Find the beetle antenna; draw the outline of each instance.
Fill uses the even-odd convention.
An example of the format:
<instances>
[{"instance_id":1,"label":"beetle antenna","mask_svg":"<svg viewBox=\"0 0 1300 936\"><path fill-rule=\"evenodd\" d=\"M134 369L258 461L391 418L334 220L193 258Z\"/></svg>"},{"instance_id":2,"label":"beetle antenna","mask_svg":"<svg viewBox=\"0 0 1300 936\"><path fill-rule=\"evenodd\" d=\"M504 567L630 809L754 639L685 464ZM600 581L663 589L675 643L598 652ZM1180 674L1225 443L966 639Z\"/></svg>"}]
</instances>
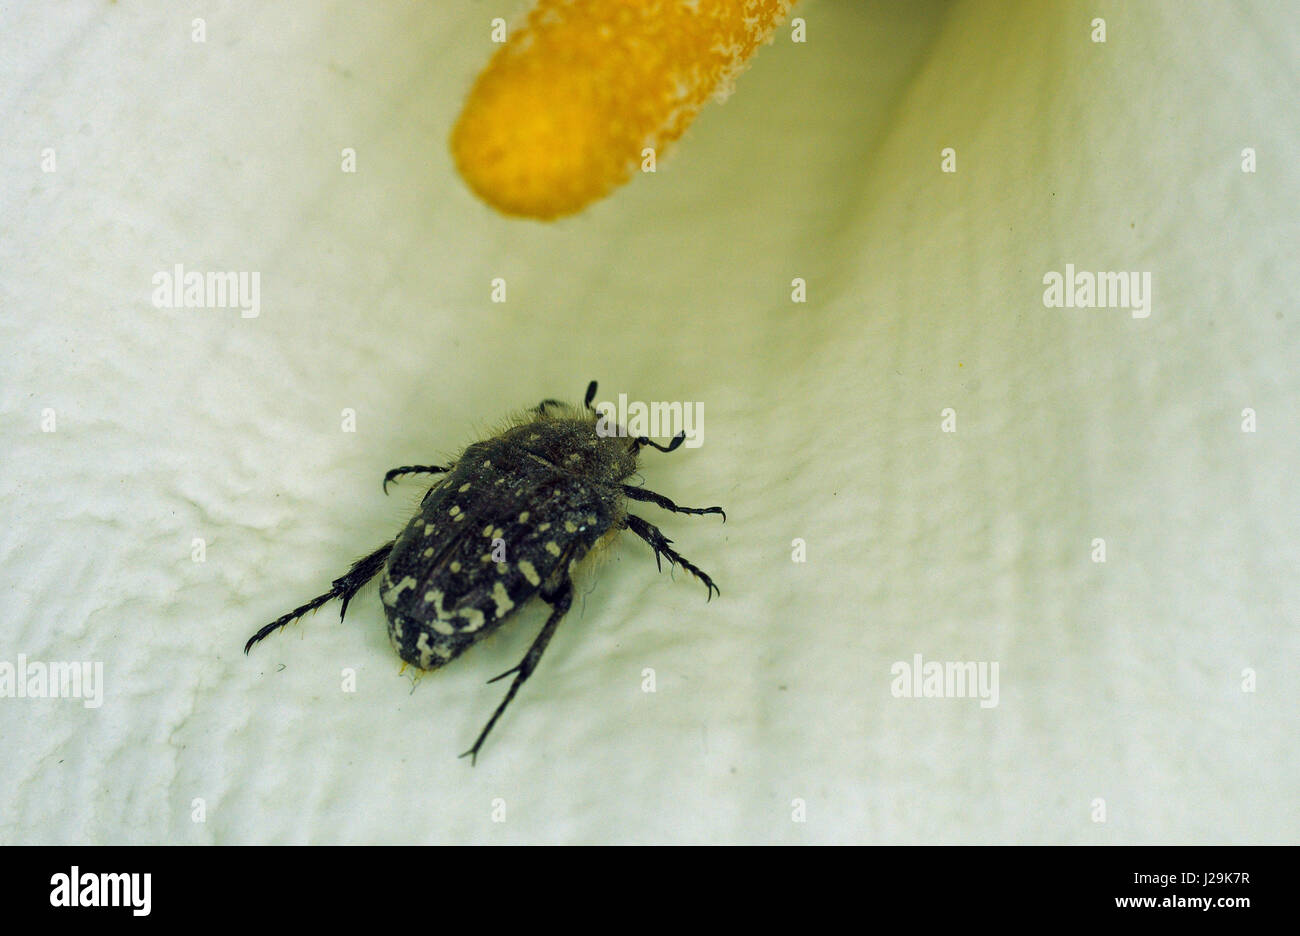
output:
<instances>
[{"instance_id":1,"label":"beetle antenna","mask_svg":"<svg viewBox=\"0 0 1300 936\"><path fill-rule=\"evenodd\" d=\"M671 452L680 447L685 438L685 434L684 429L674 436L667 447L655 442L648 437L644 436L636 438L632 444L631 448L632 454L637 454L640 448L647 445L665 453Z\"/></svg>"}]
</instances>

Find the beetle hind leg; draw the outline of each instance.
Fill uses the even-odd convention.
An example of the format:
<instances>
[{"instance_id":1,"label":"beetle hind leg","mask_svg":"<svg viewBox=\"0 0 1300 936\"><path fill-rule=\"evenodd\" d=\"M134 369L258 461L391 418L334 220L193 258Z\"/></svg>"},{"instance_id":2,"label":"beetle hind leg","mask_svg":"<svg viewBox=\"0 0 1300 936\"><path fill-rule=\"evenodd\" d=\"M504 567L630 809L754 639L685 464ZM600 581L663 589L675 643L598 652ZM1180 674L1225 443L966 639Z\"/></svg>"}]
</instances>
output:
<instances>
[{"instance_id":1,"label":"beetle hind leg","mask_svg":"<svg viewBox=\"0 0 1300 936\"><path fill-rule=\"evenodd\" d=\"M363 586L381 570L394 545L394 540L353 564L349 571L334 581L329 592L319 596L261 628L246 643L243 653L247 654L254 645L272 633L308 613L314 611L329 601L337 598L341 600L340 620L344 619L348 603Z\"/></svg>"},{"instance_id":2,"label":"beetle hind leg","mask_svg":"<svg viewBox=\"0 0 1300 936\"><path fill-rule=\"evenodd\" d=\"M552 605L552 612L525 656L518 665L492 679L489 683L497 681L513 674L514 678L505 697L495 711L471 748L460 756L470 756L472 764L476 763L476 758L488 735L521 686L532 674L556 629L560 620L570 608L572 600L572 582L566 578L552 594L543 593L543 599Z\"/></svg>"},{"instance_id":3,"label":"beetle hind leg","mask_svg":"<svg viewBox=\"0 0 1300 936\"><path fill-rule=\"evenodd\" d=\"M658 528L641 518L633 515L628 515L625 519L625 526L645 541L654 550L657 566L662 570L661 557L666 557L673 564L681 566L705 584L709 601L716 592L720 596L720 591L710 576L671 548L671 541Z\"/></svg>"}]
</instances>

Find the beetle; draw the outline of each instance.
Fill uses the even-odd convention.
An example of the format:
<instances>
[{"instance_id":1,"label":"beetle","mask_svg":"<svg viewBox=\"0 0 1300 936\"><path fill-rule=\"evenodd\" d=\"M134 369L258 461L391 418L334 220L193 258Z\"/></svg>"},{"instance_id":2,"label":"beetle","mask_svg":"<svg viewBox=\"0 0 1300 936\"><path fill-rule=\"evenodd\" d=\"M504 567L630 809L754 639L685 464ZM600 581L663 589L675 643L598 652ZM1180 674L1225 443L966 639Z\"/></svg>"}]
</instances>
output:
<instances>
[{"instance_id":1,"label":"beetle","mask_svg":"<svg viewBox=\"0 0 1300 936\"><path fill-rule=\"evenodd\" d=\"M265 637L334 599L341 601L340 618L363 585L377 575L391 642L402 660L423 670L439 669L491 634L535 595L551 607L550 614L521 662L488 682L514 676L508 691L466 755L474 764L487 736L536 666L573 600L573 569L588 553L627 529L650 545L661 572L663 558L693 574L705 586L708 600L720 592L711 577L678 553L657 526L627 511L627 500L649 503L679 514L726 514L721 507L682 508L665 496L624 482L636 471L639 451L645 446L672 453L686 438L680 431L667 446L604 424L592 404L598 383L590 381L581 408L550 398L510 420L503 432L469 445L449 466L407 465L386 472L382 488L404 475L442 474L426 493L417 512L397 537L358 561L323 594L259 629L245 644L244 654Z\"/></svg>"}]
</instances>

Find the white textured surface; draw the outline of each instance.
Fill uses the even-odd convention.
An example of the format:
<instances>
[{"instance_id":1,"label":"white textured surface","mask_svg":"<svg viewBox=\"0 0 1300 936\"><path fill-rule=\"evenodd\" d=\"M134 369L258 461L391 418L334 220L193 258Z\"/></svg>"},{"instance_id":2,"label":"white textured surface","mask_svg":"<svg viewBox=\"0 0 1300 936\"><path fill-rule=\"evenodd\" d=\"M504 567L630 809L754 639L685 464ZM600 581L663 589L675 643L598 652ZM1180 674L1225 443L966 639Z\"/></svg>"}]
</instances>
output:
<instances>
[{"instance_id":1,"label":"white textured surface","mask_svg":"<svg viewBox=\"0 0 1300 936\"><path fill-rule=\"evenodd\" d=\"M483 4L153 4L127 0L0 7L0 481L1 659L102 660L108 689L97 711L71 701L0 699L0 842L801 841L1295 842L1297 835L1297 320L1296 19L1292 3L820 3L804 7L810 42L766 48L727 106L709 109L674 159L578 219L553 227L503 220L477 204L454 177L444 142L464 90L490 51ZM398 673L373 587L358 597L344 626L329 609L241 656L249 632L309 596L399 527L421 491L410 482L385 499L378 481L389 466L446 457L506 410L548 395L576 397L590 377L636 398L705 401L705 446L646 460L645 482L684 503L726 505L731 519L654 517L724 591L707 607L697 582L658 574L640 542L619 544L473 769L458 759L501 696L482 682L516 662L541 613L414 687ZM1154 315L1043 308L1041 276L1065 265L1154 273ZM261 272L262 314L152 308L150 276L174 265ZM889 666L920 651L929 659L999 661L1002 704L891 698ZM958 174L938 173L940 147L958 148ZM1087 41L1094 15L1108 17L1108 44ZM810 302L789 303L791 277L808 279ZM494 276L508 279L508 303L487 301ZM359 173L338 171L345 146L358 148ZM1244 146L1258 149L1259 173L1239 172ZM207 17L208 42L190 42L191 17ZM957 409L958 433L938 432L943 407ZM808 540L809 562L790 562L791 538ZM1089 561L1092 538L1106 537L1108 563ZM1257 434L1238 430L1243 407L1258 411ZM338 430L343 407L358 411L356 434ZM339 691L343 668L357 669L358 692ZM192 538L207 540L207 563L190 562ZM1258 692L1239 691L1245 667L1258 670ZM57 150L57 173L39 171L43 148ZM641 692L642 668L656 669L658 693ZM44 408L57 411L57 433L39 431ZM1090 821L1093 798L1106 799L1107 822ZM790 821L793 799L807 801L807 822Z\"/></svg>"}]
</instances>

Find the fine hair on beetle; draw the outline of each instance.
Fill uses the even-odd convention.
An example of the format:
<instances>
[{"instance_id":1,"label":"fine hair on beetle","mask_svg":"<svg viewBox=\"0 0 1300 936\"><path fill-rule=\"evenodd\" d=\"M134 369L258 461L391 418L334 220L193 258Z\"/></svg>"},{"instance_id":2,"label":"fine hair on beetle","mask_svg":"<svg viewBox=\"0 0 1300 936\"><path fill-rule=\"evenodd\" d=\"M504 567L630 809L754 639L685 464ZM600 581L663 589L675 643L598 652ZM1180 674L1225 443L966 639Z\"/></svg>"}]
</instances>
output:
<instances>
[{"instance_id":1,"label":"fine hair on beetle","mask_svg":"<svg viewBox=\"0 0 1300 936\"><path fill-rule=\"evenodd\" d=\"M710 576L674 550L671 541L652 523L628 510L633 501L680 514L726 516L721 507L682 508L663 495L624 482L637 470L639 453L646 447L667 453L679 449L686 435L681 431L665 446L645 437L598 431L598 415L592 404L598 384L590 382L581 406L549 398L509 420L501 430L469 445L448 465L409 465L388 470L382 487L406 475L435 475L416 512L395 538L361 559L332 583L330 590L261 628L246 642L245 653L266 636L336 598L343 619L349 603L365 583L377 576L390 639L402 660L423 670L438 669L493 633L535 596L550 607L550 614L521 662L488 682L514 676L504 697L466 755L474 762L492 728L538 664L559 623L573 604L575 572L581 562L627 529L649 545L661 570L665 559L701 580L709 599L719 591Z\"/></svg>"}]
</instances>

